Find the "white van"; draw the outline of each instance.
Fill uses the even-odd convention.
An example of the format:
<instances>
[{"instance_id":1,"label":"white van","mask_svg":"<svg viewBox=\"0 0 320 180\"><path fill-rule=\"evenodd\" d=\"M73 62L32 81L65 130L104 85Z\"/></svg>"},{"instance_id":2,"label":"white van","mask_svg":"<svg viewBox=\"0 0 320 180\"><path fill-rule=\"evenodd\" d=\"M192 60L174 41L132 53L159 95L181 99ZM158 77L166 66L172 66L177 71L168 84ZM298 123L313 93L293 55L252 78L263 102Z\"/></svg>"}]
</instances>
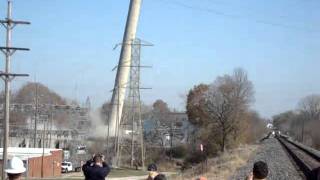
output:
<instances>
[{"instance_id":1,"label":"white van","mask_svg":"<svg viewBox=\"0 0 320 180\"><path fill-rule=\"evenodd\" d=\"M61 163L61 172L63 173L67 173L73 171L72 163L67 161L65 161Z\"/></svg>"}]
</instances>

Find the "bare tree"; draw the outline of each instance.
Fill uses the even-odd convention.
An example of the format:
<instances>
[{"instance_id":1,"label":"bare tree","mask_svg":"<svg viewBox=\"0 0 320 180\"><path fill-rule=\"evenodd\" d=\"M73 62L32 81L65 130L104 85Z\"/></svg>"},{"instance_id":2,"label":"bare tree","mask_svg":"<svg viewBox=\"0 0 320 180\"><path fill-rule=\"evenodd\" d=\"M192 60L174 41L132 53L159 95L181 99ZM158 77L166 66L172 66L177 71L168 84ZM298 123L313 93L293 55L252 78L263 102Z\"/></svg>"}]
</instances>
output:
<instances>
[{"instance_id":1,"label":"bare tree","mask_svg":"<svg viewBox=\"0 0 320 180\"><path fill-rule=\"evenodd\" d=\"M307 145L312 146L316 148L320 148L320 141L318 128L320 124L320 95L313 94L305 97L300 100L298 104L298 111L291 111L279 114L273 117L273 122L275 126L280 130L285 132L289 132L289 135L299 141Z\"/></svg>"},{"instance_id":2,"label":"bare tree","mask_svg":"<svg viewBox=\"0 0 320 180\"><path fill-rule=\"evenodd\" d=\"M301 118L300 119L300 129L301 134L300 138L301 142L304 142L305 138L306 135L311 136L312 132L310 132L315 130L311 125L310 127L310 122L312 125L312 121L319 120L320 120L320 95L317 95L313 94L303 98L298 104L299 109ZM307 131L305 130L307 125L308 125L308 129Z\"/></svg>"},{"instance_id":3,"label":"bare tree","mask_svg":"<svg viewBox=\"0 0 320 180\"><path fill-rule=\"evenodd\" d=\"M294 113L296 112L291 111L287 111L277 115L273 116L273 126L278 129L282 131L284 133L290 133L292 126L290 124L292 123L289 121L294 121L292 120L296 118L294 117L298 115Z\"/></svg>"},{"instance_id":4,"label":"bare tree","mask_svg":"<svg viewBox=\"0 0 320 180\"><path fill-rule=\"evenodd\" d=\"M257 112L253 111L250 111L246 113L245 120L248 123L244 124L243 130L244 129L245 129L244 134L243 133L245 142L250 143L256 142L256 141L261 139L267 132L267 120L260 117L260 116Z\"/></svg>"},{"instance_id":5,"label":"bare tree","mask_svg":"<svg viewBox=\"0 0 320 180\"><path fill-rule=\"evenodd\" d=\"M307 96L300 101L298 105L299 108L302 114L303 113L306 117L307 119L305 120L319 120L320 118L320 95L316 95L315 94Z\"/></svg>"},{"instance_id":6,"label":"bare tree","mask_svg":"<svg viewBox=\"0 0 320 180\"><path fill-rule=\"evenodd\" d=\"M149 114L149 118L152 125L152 129L148 134L148 140L153 144L161 147L162 151L163 150L165 149L166 135L169 133L170 129L171 122L170 117L170 110L167 104L167 103L160 99L158 99L153 103L151 113Z\"/></svg>"},{"instance_id":7,"label":"bare tree","mask_svg":"<svg viewBox=\"0 0 320 180\"><path fill-rule=\"evenodd\" d=\"M167 104L167 103L160 99L158 99L153 103L153 107L151 115L152 116L151 118L157 126L169 126L171 122L170 121L169 114L170 116L170 110Z\"/></svg>"},{"instance_id":8,"label":"bare tree","mask_svg":"<svg viewBox=\"0 0 320 180\"><path fill-rule=\"evenodd\" d=\"M204 97L205 99L205 110L209 116L210 120L215 126L217 130L221 131L221 135L220 144L221 151L224 151L228 138L234 131L237 132L238 126L238 120L241 113L247 110L248 106L253 99L253 86L251 82L247 79L247 74L244 70L240 69L236 69L231 77L229 74L218 78L213 84L211 84L207 92Z\"/></svg>"}]
</instances>

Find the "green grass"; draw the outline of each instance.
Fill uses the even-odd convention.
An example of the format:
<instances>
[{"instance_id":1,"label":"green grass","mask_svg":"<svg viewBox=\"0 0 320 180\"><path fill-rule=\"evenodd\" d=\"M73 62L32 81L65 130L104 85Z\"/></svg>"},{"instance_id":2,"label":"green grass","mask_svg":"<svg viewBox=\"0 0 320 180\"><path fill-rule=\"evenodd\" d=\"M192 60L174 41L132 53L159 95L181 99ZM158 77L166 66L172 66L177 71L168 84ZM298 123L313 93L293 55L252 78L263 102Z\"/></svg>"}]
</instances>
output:
<instances>
[{"instance_id":1,"label":"green grass","mask_svg":"<svg viewBox=\"0 0 320 180\"><path fill-rule=\"evenodd\" d=\"M147 173L149 172L139 170L129 169L112 169L109 175L107 176L110 177L121 177L136 176L141 176L149 174Z\"/></svg>"},{"instance_id":2,"label":"green grass","mask_svg":"<svg viewBox=\"0 0 320 180\"><path fill-rule=\"evenodd\" d=\"M123 177L136 176L143 176L148 174L148 172L144 171L131 169L127 168L122 168L120 169L112 169L108 176L106 177L111 178ZM64 175L68 175L66 174L62 174L62 175L61 177L51 178L43 178L46 180L58 180L56 179L65 180L83 180L84 178L83 174L81 173L66 177ZM34 180L38 180L37 178L28 178ZM1 176L0 178L1 180ZM40 180L42 179L38 179Z\"/></svg>"}]
</instances>

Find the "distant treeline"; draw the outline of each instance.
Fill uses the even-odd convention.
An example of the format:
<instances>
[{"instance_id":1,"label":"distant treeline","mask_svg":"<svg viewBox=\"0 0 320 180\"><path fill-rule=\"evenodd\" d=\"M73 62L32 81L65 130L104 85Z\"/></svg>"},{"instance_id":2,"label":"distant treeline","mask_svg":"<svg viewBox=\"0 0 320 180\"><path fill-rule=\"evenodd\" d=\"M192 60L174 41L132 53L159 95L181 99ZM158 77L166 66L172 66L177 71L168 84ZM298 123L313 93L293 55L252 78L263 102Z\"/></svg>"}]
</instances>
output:
<instances>
[{"instance_id":1,"label":"distant treeline","mask_svg":"<svg viewBox=\"0 0 320 180\"><path fill-rule=\"evenodd\" d=\"M32 104L36 106L40 106L42 104L65 105L74 105L78 104L74 101L67 102L69 101L65 98L64 98L57 93L50 89L46 86L40 83L28 82L22 86L22 87L11 93L11 98L10 100L11 104ZM11 111L10 114L10 122L11 126L18 127L22 127L27 124L27 119L30 118L26 113L20 112L15 112ZM53 118L55 125L60 126L67 127L71 127L71 121L66 121L67 115L62 113L58 115L55 114ZM4 103L4 93L3 90L0 94L0 103ZM39 111L38 114L42 114Z\"/></svg>"},{"instance_id":2,"label":"distant treeline","mask_svg":"<svg viewBox=\"0 0 320 180\"><path fill-rule=\"evenodd\" d=\"M320 95L313 94L305 97L301 99L296 108L298 109L285 112L280 114L273 117L273 123L275 127L288 135L292 137L296 140L302 142L302 143L315 148L320 149L320 130L319 132L320 124Z\"/></svg>"}]
</instances>

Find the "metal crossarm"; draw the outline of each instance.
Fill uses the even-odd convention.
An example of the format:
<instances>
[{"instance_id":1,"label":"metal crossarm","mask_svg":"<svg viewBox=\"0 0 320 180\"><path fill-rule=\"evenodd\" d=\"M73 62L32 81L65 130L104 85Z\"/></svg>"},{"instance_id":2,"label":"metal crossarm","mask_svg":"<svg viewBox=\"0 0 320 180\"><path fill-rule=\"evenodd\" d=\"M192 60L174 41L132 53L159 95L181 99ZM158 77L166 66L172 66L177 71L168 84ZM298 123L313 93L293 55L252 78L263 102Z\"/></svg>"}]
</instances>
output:
<instances>
[{"instance_id":1,"label":"metal crossarm","mask_svg":"<svg viewBox=\"0 0 320 180\"><path fill-rule=\"evenodd\" d=\"M19 50L24 51L28 51L31 49L27 48L23 48L13 47L0 47L0 50L15 50L13 51Z\"/></svg>"},{"instance_id":2,"label":"metal crossarm","mask_svg":"<svg viewBox=\"0 0 320 180\"><path fill-rule=\"evenodd\" d=\"M0 77L5 81L11 81L16 77L27 77L30 75L26 74L21 74L11 73L7 73L0 71Z\"/></svg>"},{"instance_id":3,"label":"metal crossarm","mask_svg":"<svg viewBox=\"0 0 320 180\"><path fill-rule=\"evenodd\" d=\"M29 25L32 23L25 21L19 21L8 19L6 20L0 20L0 23L5 24L10 24L8 23L15 24L20 24Z\"/></svg>"},{"instance_id":4,"label":"metal crossarm","mask_svg":"<svg viewBox=\"0 0 320 180\"><path fill-rule=\"evenodd\" d=\"M17 50L20 51L28 51L31 49L25 48L11 47L0 47L0 51L2 51L6 56L10 56L14 54Z\"/></svg>"},{"instance_id":5,"label":"metal crossarm","mask_svg":"<svg viewBox=\"0 0 320 180\"><path fill-rule=\"evenodd\" d=\"M26 77L30 75L28 74L22 74L10 73L6 73L0 72L0 76L15 77Z\"/></svg>"}]
</instances>

